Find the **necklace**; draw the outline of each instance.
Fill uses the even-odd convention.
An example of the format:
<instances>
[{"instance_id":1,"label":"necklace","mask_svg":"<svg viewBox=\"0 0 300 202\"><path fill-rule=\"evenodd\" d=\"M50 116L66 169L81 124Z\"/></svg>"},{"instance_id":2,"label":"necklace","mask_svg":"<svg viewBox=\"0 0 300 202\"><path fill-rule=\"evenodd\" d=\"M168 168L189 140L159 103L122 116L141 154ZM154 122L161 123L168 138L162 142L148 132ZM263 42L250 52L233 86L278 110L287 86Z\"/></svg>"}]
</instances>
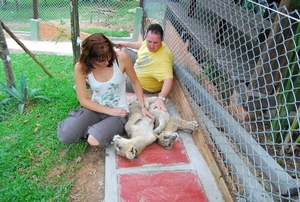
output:
<instances>
[{"instance_id":1,"label":"necklace","mask_svg":"<svg viewBox=\"0 0 300 202\"><path fill-rule=\"evenodd\" d=\"M103 68L101 71L101 75L104 76L105 74L105 72Z\"/></svg>"}]
</instances>

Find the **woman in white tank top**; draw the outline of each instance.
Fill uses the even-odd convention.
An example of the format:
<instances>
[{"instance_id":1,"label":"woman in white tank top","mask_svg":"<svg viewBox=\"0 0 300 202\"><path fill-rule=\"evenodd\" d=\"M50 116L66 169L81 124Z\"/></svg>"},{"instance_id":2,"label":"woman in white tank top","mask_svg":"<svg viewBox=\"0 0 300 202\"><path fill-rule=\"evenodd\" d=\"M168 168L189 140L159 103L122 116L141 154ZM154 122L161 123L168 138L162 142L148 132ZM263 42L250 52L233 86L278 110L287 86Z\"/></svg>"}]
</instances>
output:
<instances>
[{"instance_id":1,"label":"woman in white tank top","mask_svg":"<svg viewBox=\"0 0 300 202\"><path fill-rule=\"evenodd\" d=\"M113 136L117 134L121 135L125 133L124 126L127 121L128 107L126 101L125 77L128 76L134 86L135 92L141 106L142 115L155 119L144 106L144 98L143 91L132 64L130 57L127 53L120 51L115 51L112 43L104 34L97 33L90 36L83 41L81 54L74 68L74 72L76 93L81 106L81 109L71 111L67 119L59 122L57 131L59 139L66 144L70 144L82 139L86 139L90 145L104 147L111 142ZM87 95L86 81L87 79L93 91L92 99L89 99Z\"/></svg>"}]
</instances>

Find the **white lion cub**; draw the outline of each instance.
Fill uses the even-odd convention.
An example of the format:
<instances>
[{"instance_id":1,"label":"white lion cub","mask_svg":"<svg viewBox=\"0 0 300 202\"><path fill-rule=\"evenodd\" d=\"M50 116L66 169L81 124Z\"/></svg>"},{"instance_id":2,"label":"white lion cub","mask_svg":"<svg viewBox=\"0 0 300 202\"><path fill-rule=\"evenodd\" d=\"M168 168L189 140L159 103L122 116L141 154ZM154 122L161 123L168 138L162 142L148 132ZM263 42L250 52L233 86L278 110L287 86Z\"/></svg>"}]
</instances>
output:
<instances>
[{"instance_id":1,"label":"white lion cub","mask_svg":"<svg viewBox=\"0 0 300 202\"><path fill-rule=\"evenodd\" d=\"M145 147L153 143L156 139L156 138L153 132L154 125L153 120L148 117L143 117L140 109L139 104L136 100L130 98L129 103L129 119L125 126L125 130L127 134L130 139L124 138L119 135L115 135L112 142L117 154L121 156L125 157L131 160L136 159L139 154L145 149Z\"/></svg>"},{"instance_id":2,"label":"white lion cub","mask_svg":"<svg viewBox=\"0 0 300 202\"><path fill-rule=\"evenodd\" d=\"M158 97L151 97L145 99L145 104L149 112L155 116L155 125L149 117L143 117L138 102L134 99L129 99L129 117L128 121L125 125L125 129L129 138L124 138L119 135L115 135L112 142L117 154L132 160L137 158L137 157L147 146L151 144L157 139L159 144L160 145L167 149L171 149L178 138L178 133L176 132L178 129L194 131L198 128L198 123L195 121L186 121L178 117L170 117L169 113L154 108L154 104Z\"/></svg>"}]
</instances>

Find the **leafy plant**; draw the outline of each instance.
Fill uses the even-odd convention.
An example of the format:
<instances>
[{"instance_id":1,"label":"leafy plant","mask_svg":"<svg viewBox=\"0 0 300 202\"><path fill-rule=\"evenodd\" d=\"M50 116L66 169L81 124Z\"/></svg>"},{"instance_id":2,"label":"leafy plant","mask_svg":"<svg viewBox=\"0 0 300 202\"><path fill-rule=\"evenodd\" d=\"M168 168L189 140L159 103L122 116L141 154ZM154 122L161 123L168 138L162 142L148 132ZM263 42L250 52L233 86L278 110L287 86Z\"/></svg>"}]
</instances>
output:
<instances>
[{"instance_id":1,"label":"leafy plant","mask_svg":"<svg viewBox=\"0 0 300 202\"><path fill-rule=\"evenodd\" d=\"M1 101L0 104L3 104L11 100L15 100L19 103L18 106L18 110L20 114L22 114L24 110L25 105L34 99L44 99L48 101L51 101L46 97L41 95L37 95L37 93L41 90L43 90L41 88L35 89L30 90L28 94L28 89L24 74L23 71L21 76L20 83L20 91L17 91L17 89L13 87L10 87L1 82L0 83L0 87L1 87L8 93L13 97L6 98Z\"/></svg>"},{"instance_id":2,"label":"leafy plant","mask_svg":"<svg viewBox=\"0 0 300 202\"><path fill-rule=\"evenodd\" d=\"M283 150L287 149L291 145L287 142L293 142L292 138L293 134L298 134L295 132L299 131L299 116L300 108L298 108L296 115L291 125L288 120L290 116L292 108L295 102L295 95L297 95L300 83L300 78L298 75L293 83L292 79L293 75L297 73L298 68L299 70L299 65L297 61L299 60L298 54L300 50L299 46L300 44L300 23L298 23L296 33L294 39L297 44L293 47L292 51L289 56L290 67L286 69L284 76L283 84L280 89L280 93L278 97L278 110L276 111L276 115L272 123L272 135L269 139L269 142L278 142L283 143ZM296 144L300 142L300 136L299 133L296 139L292 146L292 147ZM288 132L282 132L286 130Z\"/></svg>"},{"instance_id":3,"label":"leafy plant","mask_svg":"<svg viewBox=\"0 0 300 202\"><path fill-rule=\"evenodd\" d=\"M204 74L209 77L209 80L215 84L213 85L217 85L219 82L220 84L222 80L223 82L223 78L221 73L216 67L212 66L208 66L208 67L204 69Z\"/></svg>"}]
</instances>

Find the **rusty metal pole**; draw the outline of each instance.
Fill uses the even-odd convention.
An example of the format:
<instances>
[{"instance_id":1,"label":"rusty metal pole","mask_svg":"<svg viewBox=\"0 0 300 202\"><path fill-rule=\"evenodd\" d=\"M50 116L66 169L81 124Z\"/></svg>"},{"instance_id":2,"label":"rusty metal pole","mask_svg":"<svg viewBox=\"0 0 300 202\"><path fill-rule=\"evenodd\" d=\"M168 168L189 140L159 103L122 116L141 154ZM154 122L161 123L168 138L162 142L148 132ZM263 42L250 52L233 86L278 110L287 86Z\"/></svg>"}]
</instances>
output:
<instances>
[{"instance_id":1,"label":"rusty metal pole","mask_svg":"<svg viewBox=\"0 0 300 202\"><path fill-rule=\"evenodd\" d=\"M33 12L34 16L33 14L33 19L38 19L38 4L37 0L33 0Z\"/></svg>"},{"instance_id":2,"label":"rusty metal pole","mask_svg":"<svg viewBox=\"0 0 300 202\"><path fill-rule=\"evenodd\" d=\"M143 8L144 4L144 0L140 0L139 7Z\"/></svg>"}]
</instances>

